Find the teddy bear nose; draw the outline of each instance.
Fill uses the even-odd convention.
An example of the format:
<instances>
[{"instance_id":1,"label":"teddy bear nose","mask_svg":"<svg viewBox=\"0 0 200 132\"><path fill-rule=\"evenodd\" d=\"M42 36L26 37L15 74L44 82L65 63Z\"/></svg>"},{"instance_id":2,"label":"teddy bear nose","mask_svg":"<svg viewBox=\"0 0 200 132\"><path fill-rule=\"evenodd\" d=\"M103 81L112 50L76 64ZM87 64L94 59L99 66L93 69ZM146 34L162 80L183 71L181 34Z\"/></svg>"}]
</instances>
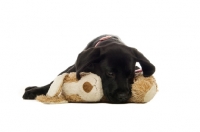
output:
<instances>
[{"instance_id":1,"label":"teddy bear nose","mask_svg":"<svg viewBox=\"0 0 200 132\"><path fill-rule=\"evenodd\" d=\"M94 87L90 84L92 83L86 82L83 84L83 90L87 93L89 93L92 89Z\"/></svg>"}]
</instances>

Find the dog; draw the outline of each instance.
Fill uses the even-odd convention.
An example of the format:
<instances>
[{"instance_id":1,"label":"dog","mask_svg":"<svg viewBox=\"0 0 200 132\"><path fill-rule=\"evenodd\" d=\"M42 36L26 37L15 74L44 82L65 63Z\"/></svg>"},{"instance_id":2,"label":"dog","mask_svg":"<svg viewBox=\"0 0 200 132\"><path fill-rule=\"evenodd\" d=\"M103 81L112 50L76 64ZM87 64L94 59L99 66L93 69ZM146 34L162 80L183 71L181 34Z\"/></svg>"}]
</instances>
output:
<instances>
[{"instance_id":1,"label":"dog","mask_svg":"<svg viewBox=\"0 0 200 132\"><path fill-rule=\"evenodd\" d=\"M133 79L135 75L134 71L138 68L135 66L138 61L142 68L144 77L150 77L155 71L155 66L140 52L135 48L129 47L124 44L117 36L109 35L101 35L90 42L82 52L78 56L75 64L69 67L64 71L59 74L72 72L76 72L77 79L81 79L80 74L82 72L91 72L96 74L100 76L102 80L103 91L106 98L112 103L125 103L131 96L131 86L133 83ZM48 91L52 82L42 87L32 86L34 87L27 87L23 96L23 99L35 99L37 95L46 94Z\"/></svg>"}]
</instances>

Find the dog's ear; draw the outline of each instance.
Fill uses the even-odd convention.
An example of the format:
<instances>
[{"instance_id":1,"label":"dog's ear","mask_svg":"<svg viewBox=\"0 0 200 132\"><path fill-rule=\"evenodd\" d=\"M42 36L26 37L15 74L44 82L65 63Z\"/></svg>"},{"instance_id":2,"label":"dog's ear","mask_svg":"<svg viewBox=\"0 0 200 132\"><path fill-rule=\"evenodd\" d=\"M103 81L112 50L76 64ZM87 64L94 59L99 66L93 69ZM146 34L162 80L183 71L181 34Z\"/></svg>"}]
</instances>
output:
<instances>
[{"instance_id":1,"label":"dog's ear","mask_svg":"<svg viewBox=\"0 0 200 132\"><path fill-rule=\"evenodd\" d=\"M148 77L152 75L155 71L155 66L151 63L150 62L143 54L136 49L135 48L131 48L132 52L131 50L133 56L136 60L136 61L140 63L141 66L143 71L143 75L144 77Z\"/></svg>"},{"instance_id":2,"label":"dog's ear","mask_svg":"<svg viewBox=\"0 0 200 132\"><path fill-rule=\"evenodd\" d=\"M101 57L100 52L100 48L91 48L83 51L79 54L75 64L76 70L76 75L77 79L78 79L82 78L80 76L80 72L92 72L94 67L93 68L93 63L97 63L100 59Z\"/></svg>"}]
</instances>

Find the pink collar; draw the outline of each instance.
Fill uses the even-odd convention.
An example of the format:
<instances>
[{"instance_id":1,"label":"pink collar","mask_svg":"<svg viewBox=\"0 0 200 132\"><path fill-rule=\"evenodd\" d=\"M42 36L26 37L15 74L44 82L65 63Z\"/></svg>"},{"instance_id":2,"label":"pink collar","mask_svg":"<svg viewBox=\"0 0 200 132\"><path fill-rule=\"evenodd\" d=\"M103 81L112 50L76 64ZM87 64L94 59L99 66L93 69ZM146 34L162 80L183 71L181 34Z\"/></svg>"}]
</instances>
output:
<instances>
[{"instance_id":1,"label":"pink collar","mask_svg":"<svg viewBox=\"0 0 200 132\"><path fill-rule=\"evenodd\" d=\"M135 70L135 73L139 73L142 72L142 69L139 69Z\"/></svg>"},{"instance_id":2,"label":"pink collar","mask_svg":"<svg viewBox=\"0 0 200 132\"><path fill-rule=\"evenodd\" d=\"M96 43L95 47L96 47L103 41L108 39L112 37L113 36L107 36L100 38L98 42Z\"/></svg>"}]
</instances>

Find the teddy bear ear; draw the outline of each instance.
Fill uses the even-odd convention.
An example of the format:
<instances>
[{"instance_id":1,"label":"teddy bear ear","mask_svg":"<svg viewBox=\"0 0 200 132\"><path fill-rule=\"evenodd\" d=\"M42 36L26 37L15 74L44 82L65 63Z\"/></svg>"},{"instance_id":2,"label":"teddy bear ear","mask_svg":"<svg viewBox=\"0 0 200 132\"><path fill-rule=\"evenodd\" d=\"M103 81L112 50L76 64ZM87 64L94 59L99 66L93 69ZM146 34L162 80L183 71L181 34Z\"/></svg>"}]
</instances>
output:
<instances>
[{"instance_id":1,"label":"teddy bear ear","mask_svg":"<svg viewBox=\"0 0 200 132\"><path fill-rule=\"evenodd\" d=\"M86 82L83 84L83 90L87 93L89 93L93 88L94 87L90 84L92 83Z\"/></svg>"}]
</instances>

